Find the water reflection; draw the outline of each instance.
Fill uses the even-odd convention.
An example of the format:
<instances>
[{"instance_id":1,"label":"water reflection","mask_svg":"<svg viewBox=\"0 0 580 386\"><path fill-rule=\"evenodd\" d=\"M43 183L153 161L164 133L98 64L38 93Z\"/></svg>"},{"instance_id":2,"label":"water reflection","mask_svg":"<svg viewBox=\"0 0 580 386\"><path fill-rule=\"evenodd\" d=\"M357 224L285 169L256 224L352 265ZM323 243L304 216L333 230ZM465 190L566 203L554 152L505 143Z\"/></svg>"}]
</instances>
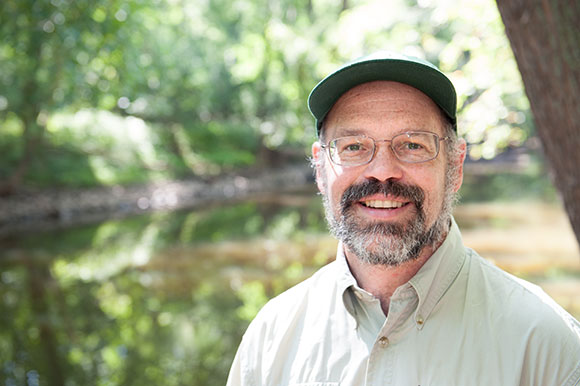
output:
<instances>
[{"instance_id":1,"label":"water reflection","mask_svg":"<svg viewBox=\"0 0 580 386\"><path fill-rule=\"evenodd\" d=\"M267 299L298 281L328 259L313 250L325 248L308 235L323 230L318 202L310 200L297 206L285 207L265 202L250 202L198 211L140 217L69 230L6 237L1 242L1 266L0 359L2 384L32 384L61 385L115 385L158 384L223 385L236 348L248 322ZM302 262L306 253L318 258Z\"/></svg>"},{"instance_id":2,"label":"water reflection","mask_svg":"<svg viewBox=\"0 0 580 386\"><path fill-rule=\"evenodd\" d=\"M0 378L5 385L135 385L140 384L181 385L223 385L236 348L248 323L267 300L307 276L334 257L336 242L327 236L318 199L295 198L287 206L266 200L241 203L195 211L139 217L68 230L5 237L0 242L0 365ZM458 221L466 226L465 237L477 243L475 224L498 227L493 221L473 219L478 216L466 208L458 210ZM559 265L556 276L576 280L580 277L577 256L572 245L572 264ZM573 312L580 310L573 298L566 298L564 305ZM514 225L505 219L499 222L500 227ZM485 209L485 217L493 211Z\"/></svg>"}]
</instances>

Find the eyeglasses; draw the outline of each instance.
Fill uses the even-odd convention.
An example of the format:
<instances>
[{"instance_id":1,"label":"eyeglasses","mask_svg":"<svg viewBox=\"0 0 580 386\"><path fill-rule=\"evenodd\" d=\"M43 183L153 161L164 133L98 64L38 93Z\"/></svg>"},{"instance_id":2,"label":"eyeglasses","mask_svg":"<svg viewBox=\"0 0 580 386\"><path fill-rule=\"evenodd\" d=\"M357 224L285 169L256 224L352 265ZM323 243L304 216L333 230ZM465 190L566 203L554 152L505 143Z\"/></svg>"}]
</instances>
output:
<instances>
[{"instance_id":1,"label":"eyeglasses","mask_svg":"<svg viewBox=\"0 0 580 386\"><path fill-rule=\"evenodd\" d=\"M400 133L391 139L377 140L370 137L362 135L336 138L325 145L321 145L322 148L328 151L329 157L334 164L342 166L358 166L370 163L376 153L377 142L390 142L390 147L398 160L407 163L420 163L429 161L438 157L440 146L440 142L449 139L449 137L440 138L437 134L429 132L415 131Z\"/></svg>"}]
</instances>

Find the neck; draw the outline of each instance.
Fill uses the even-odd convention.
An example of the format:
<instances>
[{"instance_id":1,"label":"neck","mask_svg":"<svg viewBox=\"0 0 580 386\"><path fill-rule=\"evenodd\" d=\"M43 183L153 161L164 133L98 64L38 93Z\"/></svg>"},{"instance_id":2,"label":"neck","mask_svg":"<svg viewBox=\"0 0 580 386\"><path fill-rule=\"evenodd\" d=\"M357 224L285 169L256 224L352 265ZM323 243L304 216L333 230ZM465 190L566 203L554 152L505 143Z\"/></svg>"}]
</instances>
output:
<instances>
[{"instance_id":1,"label":"neck","mask_svg":"<svg viewBox=\"0 0 580 386\"><path fill-rule=\"evenodd\" d=\"M379 299L383 313L387 316L391 297L397 288L410 280L428 260L441 244L441 242L434 247L425 247L417 258L403 263L396 266L376 265L370 264L363 262L351 251L345 247L345 254L350 270L360 287Z\"/></svg>"}]
</instances>

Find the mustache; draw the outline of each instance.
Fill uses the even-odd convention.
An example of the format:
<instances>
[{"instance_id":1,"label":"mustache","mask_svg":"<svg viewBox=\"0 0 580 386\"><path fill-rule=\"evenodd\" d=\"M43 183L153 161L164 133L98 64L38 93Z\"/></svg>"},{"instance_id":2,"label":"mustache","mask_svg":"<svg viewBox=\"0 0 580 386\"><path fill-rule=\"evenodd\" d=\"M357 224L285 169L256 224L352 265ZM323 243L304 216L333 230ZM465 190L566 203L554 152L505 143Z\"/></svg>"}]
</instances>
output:
<instances>
[{"instance_id":1,"label":"mustache","mask_svg":"<svg viewBox=\"0 0 580 386\"><path fill-rule=\"evenodd\" d=\"M394 197L402 198L412 202L419 211L422 210L425 194L423 190L417 186L404 184L397 181L389 180L382 182L375 180L368 180L363 183L352 185L344 192L341 201L341 208L345 211L356 202L364 198L374 194L392 195Z\"/></svg>"}]
</instances>

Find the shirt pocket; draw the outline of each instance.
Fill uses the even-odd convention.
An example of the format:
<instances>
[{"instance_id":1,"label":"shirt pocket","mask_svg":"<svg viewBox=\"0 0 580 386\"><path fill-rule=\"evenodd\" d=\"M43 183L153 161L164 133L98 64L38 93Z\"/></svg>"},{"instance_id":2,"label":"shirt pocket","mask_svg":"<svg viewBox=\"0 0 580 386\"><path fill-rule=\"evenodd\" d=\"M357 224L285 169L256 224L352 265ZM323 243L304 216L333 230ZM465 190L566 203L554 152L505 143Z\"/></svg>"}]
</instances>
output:
<instances>
[{"instance_id":1,"label":"shirt pocket","mask_svg":"<svg viewBox=\"0 0 580 386\"><path fill-rule=\"evenodd\" d=\"M290 386L340 386L340 383L338 382L307 382L305 383L292 383L288 385Z\"/></svg>"}]
</instances>

